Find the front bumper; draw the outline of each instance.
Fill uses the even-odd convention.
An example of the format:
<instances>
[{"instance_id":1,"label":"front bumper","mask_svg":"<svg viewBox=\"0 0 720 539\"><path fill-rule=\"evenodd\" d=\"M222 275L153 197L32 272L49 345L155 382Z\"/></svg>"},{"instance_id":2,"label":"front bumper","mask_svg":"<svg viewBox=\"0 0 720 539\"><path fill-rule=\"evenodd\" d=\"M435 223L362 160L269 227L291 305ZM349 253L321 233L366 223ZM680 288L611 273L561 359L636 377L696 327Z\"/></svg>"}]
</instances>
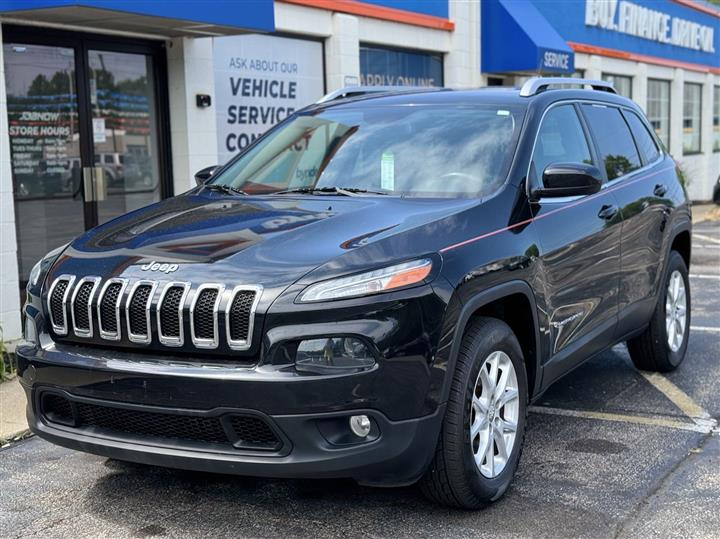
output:
<instances>
[{"instance_id":1,"label":"front bumper","mask_svg":"<svg viewBox=\"0 0 720 539\"><path fill-rule=\"evenodd\" d=\"M200 471L283 478L352 478L363 484L398 485L414 482L423 474L433 455L444 411L444 405L437 406L432 413L413 418L392 419L370 401L353 399L353 391L372 383L377 371L337 377L287 378L259 367L244 369L214 365L210 367L155 358L142 361L124 352L67 346L52 345L46 348L19 346L17 352L21 381L28 395L28 422L32 431L42 438L62 446L121 460ZM225 429L228 417L251 415L261 418L276 434L281 443L276 447L257 450L233 445L233 440L223 444L170 436L107 427L102 421L90 424L59 421L46 413L41 402L43 393L52 393L77 406L93 407L139 414L145 424L149 413L161 418L218 418ZM353 438L348 426L349 416L366 413L373 421L373 430L367 439Z\"/></svg>"}]
</instances>

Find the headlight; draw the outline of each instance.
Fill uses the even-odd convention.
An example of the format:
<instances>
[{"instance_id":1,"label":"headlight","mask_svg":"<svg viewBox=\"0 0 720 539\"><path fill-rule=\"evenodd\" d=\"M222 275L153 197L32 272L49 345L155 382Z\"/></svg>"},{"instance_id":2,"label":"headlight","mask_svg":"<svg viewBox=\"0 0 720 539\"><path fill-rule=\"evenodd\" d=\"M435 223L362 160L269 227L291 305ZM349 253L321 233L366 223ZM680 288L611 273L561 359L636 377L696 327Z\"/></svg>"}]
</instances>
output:
<instances>
[{"instance_id":1,"label":"headlight","mask_svg":"<svg viewBox=\"0 0 720 539\"><path fill-rule=\"evenodd\" d=\"M41 272L41 268L43 260L41 258L33 267L29 275L29 282L32 287L36 287Z\"/></svg>"},{"instance_id":2,"label":"headlight","mask_svg":"<svg viewBox=\"0 0 720 539\"><path fill-rule=\"evenodd\" d=\"M30 272L28 282L31 287L35 287L38 283L40 277L43 271L47 269L66 248L70 243L66 243L49 252L39 261L34 265Z\"/></svg>"},{"instance_id":3,"label":"headlight","mask_svg":"<svg viewBox=\"0 0 720 539\"><path fill-rule=\"evenodd\" d=\"M310 302L355 297L384 292L419 283L428 276L432 268L432 262L429 258L400 264L352 276L329 280L312 285L305 290L300 297L300 302Z\"/></svg>"}]
</instances>

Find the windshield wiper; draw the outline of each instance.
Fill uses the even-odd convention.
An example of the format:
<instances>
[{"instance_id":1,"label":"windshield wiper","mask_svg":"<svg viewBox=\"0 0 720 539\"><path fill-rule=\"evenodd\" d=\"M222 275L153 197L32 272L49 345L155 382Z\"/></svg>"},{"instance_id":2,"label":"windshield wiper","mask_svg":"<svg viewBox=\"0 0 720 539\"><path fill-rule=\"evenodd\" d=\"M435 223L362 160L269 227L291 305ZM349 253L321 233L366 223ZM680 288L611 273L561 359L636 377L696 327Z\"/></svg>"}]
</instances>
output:
<instances>
[{"instance_id":1,"label":"windshield wiper","mask_svg":"<svg viewBox=\"0 0 720 539\"><path fill-rule=\"evenodd\" d=\"M374 191L360 188L348 187L327 186L325 187L302 187L275 192L274 195L283 194L339 194L347 196L359 196L363 194L369 194L386 195L387 193L379 191Z\"/></svg>"},{"instance_id":2,"label":"windshield wiper","mask_svg":"<svg viewBox=\"0 0 720 539\"><path fill-rule=\"evenodd\" d=\"M220 192L230 195L247 195L249 194L242 190L229 185L221 184L206 184L205 188L211 191Z\"/></svg>"}]
</instances>

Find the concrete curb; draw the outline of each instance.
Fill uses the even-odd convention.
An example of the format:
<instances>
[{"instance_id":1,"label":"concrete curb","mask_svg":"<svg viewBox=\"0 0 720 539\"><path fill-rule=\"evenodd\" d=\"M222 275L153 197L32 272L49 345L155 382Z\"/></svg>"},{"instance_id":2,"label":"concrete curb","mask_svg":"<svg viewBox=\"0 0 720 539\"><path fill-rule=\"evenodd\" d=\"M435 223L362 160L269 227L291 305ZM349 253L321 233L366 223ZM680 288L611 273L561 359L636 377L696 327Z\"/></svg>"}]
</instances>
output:
<instances>
[{"instance_id":1,"label":"concrete curb","mask_svg":"<svg viewBox=\"0 0 720 539\"><path fill-rule=\"evenodd\" d=\"M25 393L17 377L0 384L0 446L6 445L6 442L24 438L29 432L26 417L26 398Z\"/></svg>"}]
</instances>

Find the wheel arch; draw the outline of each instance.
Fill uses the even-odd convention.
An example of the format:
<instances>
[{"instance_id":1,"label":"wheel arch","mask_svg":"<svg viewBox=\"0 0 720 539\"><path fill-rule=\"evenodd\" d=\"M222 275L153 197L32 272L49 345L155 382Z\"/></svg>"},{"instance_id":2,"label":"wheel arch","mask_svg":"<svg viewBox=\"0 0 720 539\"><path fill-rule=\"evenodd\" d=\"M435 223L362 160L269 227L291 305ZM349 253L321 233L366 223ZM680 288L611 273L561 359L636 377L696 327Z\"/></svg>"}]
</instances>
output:
<instances>
[{"instance_id":1,"label":"wheel arch","mask_svg":"<svg viewBox=\"0 0 720 539\"><path fill-rule=\"evenodd\" d=\"M531 399L538 394L542 377L540 349L540 335L535 296L529 283L519 280L513 280L485 290L464 301L454 331L447 373L443 390L443 400L447 399L450 389L450 384L457 360L463 336L473 317L484 316L496 318L508 324L517 337L523 352L528 378L528 391Z\"/></svg>"},{"instance_id":2,"label":"wheel arch","mask_svg":"<svg viewBox=\"0 0 720 539\"><path fill-rule=\"evenodd\" d=\"M683 258L688 269L690 268L691 254L692 245L691 238L691 227L689 223L684 223L683 225L679 225L674 229L671 237L669 253L676 250Z\"/></svg>"}]
</instances>

